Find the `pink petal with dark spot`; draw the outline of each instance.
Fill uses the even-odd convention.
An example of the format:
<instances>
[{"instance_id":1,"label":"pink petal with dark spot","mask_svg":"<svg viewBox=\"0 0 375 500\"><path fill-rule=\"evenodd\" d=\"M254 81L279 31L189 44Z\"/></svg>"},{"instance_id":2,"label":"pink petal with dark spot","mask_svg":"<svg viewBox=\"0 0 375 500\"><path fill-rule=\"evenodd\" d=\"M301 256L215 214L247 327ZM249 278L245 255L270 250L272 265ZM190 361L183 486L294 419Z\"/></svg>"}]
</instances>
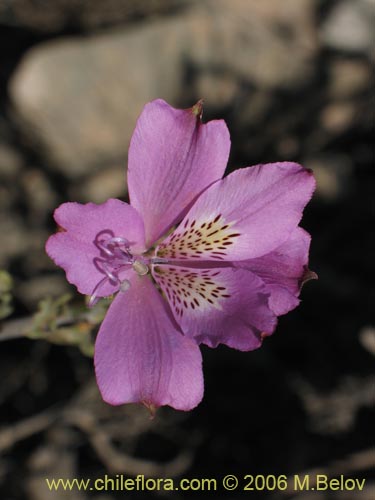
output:
<instances>
[{"instance_id":1,"label":"pink petal with dark spot","mask_svg":"<svg viewBox=\"0 0 375 500\"><path fill-rule=\"evenodd\" d=\"M250 167L238 170L209 187L197 200L177 229L158 247L158 256L180 260L205 260L234 261L260 257L270 252L286 241L301 219L303 209L311 197L315 186L315 182L311 172L294 163L285 162Z\"/></svg>"},{"instance_id":2,"label":"pink petal with dark spot","mask_svg":"<svg viewBox=\"0 0 375 500\"><path fill-rule=\"evenodd\" d=\"M214 348L221 343L240 350L253 350L261 345L261 333L271 334L276 326L276 317L267 304L269 296L262 280L250 271L231 267L203 269L197 268L184 268L176 266L156 266L153 272L155 278L167 298L176 319L181 327L184 334L195 339L199 343L204 343Z\"/></svg>"}]
</instances>

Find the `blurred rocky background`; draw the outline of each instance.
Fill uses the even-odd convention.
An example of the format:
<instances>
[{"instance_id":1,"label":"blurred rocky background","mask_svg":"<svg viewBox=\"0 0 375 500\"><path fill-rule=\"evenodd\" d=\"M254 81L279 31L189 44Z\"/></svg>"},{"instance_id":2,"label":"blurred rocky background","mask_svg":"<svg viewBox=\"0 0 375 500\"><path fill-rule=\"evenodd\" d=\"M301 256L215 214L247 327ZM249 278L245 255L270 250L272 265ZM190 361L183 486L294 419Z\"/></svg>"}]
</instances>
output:
<instances>
[{"instance_id":1,"label":"blurred rocky background","mask_svg":"<svg viewBox=\"0 0 375 500\"><path fill-rule=\"evenodd\" d=\"M333 492L260 492L255 498L314 500L374 498L374 358L375 350L373 270L374 254L369 245L373 228L373 114L371 98L373 84L375 0L36 0L0 0L0 270L0 341L0 488L2 500L86 499L107 500L123 497L124 492L52 492L46 488L44 477L102 477L104 473L178 477L221 477L227 474L295 474L318 470L368 479L363 493ZM231 131L232 149L228 169L277 160L295 160L314 170L319 186L302 224L313 236L310 264L320 278L303 289L301 307L280 320L276 334L257 352L241 353L222 347L215 350L204 349L206 395L202 405L187 415L163 408L152 422L140 407L112 408L101 402L93 380L92 339L104 311L87 312L80 297L44 253L45 240L55 228L51 214L57 205L68 200L102 202L111 196L126 199L126 155L131 134L143 104L159 96L177 107L188 107L204 97L204 119L225 118ZM249 492L217 492L215 498L245 498ZM160 498L160 493L127 492L127 498ZM173 499L189 497L188 493L173 492Z\"/></svg>"}]
</instances>

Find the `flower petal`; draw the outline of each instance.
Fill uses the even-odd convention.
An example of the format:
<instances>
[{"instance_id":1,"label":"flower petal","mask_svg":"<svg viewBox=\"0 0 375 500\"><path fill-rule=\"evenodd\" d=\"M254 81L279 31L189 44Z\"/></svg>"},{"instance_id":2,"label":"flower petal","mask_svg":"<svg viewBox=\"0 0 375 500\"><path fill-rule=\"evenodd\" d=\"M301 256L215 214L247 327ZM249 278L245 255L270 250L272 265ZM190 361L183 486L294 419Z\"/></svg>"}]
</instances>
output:
<instances>
[{"instance_id":1,"label":"flower petal","mask_svg":"<svg viewBox=\"0 0 375 500\"><path fill-rule=\"evenodd\" d=\"M98 284L105 276L95 264L96 260L100 255L100 249L94 244L98 235L103 234L109 237L123 237L129 241L132 251L139 253L144 250L144 229L142 219L133 207L119 200L111 199L100 205L89 203L84 205L77 203L66 203L57 208L54 215L56 222L63 230L50 237L46 244L46 251L56 264L65 270L69 282L75 285L80 293L90 295ZM108 296L117 290L119 286L113 286L108 281L98 290L97 297Z\"/></svg>"},{"instance_id":2,"label":"flower petal","mask_svg":"<svg viewBox=\"0 0 375 500\"><path fill-rule=\"evenodd\" d=\"M179 110L175 109L162 100L156 100L146 105L138 120L130 145L128 160L128 186L131 203L143 217L145 224L147 246L150 246L174 224L182 218L188 207L202 190L223 176L229 155L230 145L229 133L223 120L215 120L203 125L200 119L201 103L189 110Z\"/></svg>"},{"instance_id":3,"label":"flower petal","mask_svg":"<svg viewBox=\"0 0 375 500\"><path fill-rule=\"evenodd\" d=\"M228 267L203 269L199 268L187 268L163 265L154 267L153 275L168 299L176 320L180 325L184 334L195 339L199 343L204 343L214 348L220 343L242 350L253 350L261 345L262 334L271 334L276 326L276 318L273 312L268 308L268 296L263 281L250 271Z\"/></svg>"},{"instance_id":4,"label":"flower petal","mask_svg":"<svg viewBox=\"0 0 375 500\"><path fill-rule=\"evenodd\" d=\"M140 277L133 274L130 288L126 294L119 293L112 303L99 331L95 348L95 364L97 380L103 399L110 404L117 405L125 403L140 402L151 408L168 405L180 410L188 410L194 407L201 401L203 394L203 380L200 351L196 343L183 336L166 307L166 304L148 277Z\"/></svg>"},{"instance_id":5,"label":"flower petal","mask_svg":"<svg viewBox=\"0 0 375 500\"><path fill-rule=\"evenodd\" d=\"M259 257L268 253L284 242L299 223L304 207L311 197L315 186L315 182L311 172L294 163L284 162L251 167L238 170L209 187L197 200L177 229L158 247L157 254L161 257L182 260L220 260L233 261Z\"/></svg>"},{"instance_id":6,"label":"flower petal","mask_svg":"<svg viewBox=\"0 0 375 500\"><path fill-rule=\"evenodd\" d=\"M311 237L306 231L298 226L292 233L287 241L278 247L277 249L266 255L258 258L245 261L238 261L235 265L251 271L260 277L266 285L266 289L270 294L269 303L270 307L278 316L286 313L295 308L300 302L298 298L302 284L308 271L308 261L309 249Z\"/></svg>"}]
</instances>

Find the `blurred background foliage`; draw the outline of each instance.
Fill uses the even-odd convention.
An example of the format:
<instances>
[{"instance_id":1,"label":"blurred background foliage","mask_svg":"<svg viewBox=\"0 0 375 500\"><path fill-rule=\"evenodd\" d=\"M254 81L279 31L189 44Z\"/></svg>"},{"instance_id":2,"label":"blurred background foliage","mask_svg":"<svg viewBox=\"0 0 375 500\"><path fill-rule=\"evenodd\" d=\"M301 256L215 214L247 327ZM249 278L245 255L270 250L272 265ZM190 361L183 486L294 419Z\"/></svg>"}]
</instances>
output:
<instances>
[{"instance_id":1,"label":"blurred background foliage","mask_svg":"<svg viewBox=\"0 0 375 500\"><path fill-rule=\"evenodd\" d=\"M316 470L367 478L367 487L356 498L369 500L375 496L373 437L374 381L373 252L369 246L373 223L373 116L371 109L375 0L108 0L1 0L0 5L0 257L0 483L1 497L7 500L65 498L67 493L47 492L44 477L101 477L104 473L180 477L220 477L226 474L294 474ZM69 200L100 203L112 196L127 200L125 171L129 141L142 105L159 96L177 107L189 107L201 98L205 98L204 119L225 118L231 133L232 149L228 169L271 161L296 160L313 170L318 182L316 195L306 211L302 224L312 235L311 266L320 279L305 286L300 307L281 319L276 333L255 353L242 353L223 347L213 350L203 348L206 389L205 401L194 411L186 414L163 408L152 421L144 409L133 405L113 409L101 402L93 377L92 354L94 338L109 302L104 300L91 310L44 253L47 236L56 229L51 215L58 204ZM326 500L327 492L292 493L261 492L256 498ZM106 500L123 497L123 493L73 492L68 498ZM245 494L239 490L233 493L217 492L215 498L242 498ZM129 492L127 498L156 498L158 494ZM331 499L352 499L353 495L338 491L330 494ZM176 500L190 496L174 491Z\"/></svg>"}]
</instances>

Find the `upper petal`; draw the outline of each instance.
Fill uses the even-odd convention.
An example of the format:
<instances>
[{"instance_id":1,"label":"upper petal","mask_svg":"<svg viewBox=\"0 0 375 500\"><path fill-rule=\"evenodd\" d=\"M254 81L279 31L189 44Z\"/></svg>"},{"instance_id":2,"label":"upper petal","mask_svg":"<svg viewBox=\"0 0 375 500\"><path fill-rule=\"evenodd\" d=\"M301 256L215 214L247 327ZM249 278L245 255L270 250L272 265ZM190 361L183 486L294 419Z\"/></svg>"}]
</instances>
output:
<instances>
[{"instance_id":1,"label":"upper petal","mask_svg":"<svg viewBox=\"0 0 375 500\"><path fill-rule=\"evenodd\" d=\"M231 267L219 268L215 267L204 269L164 265L154 267L153 274L168 300L176 320L180 325L184 334L210 346L215 347L221 343L240 350L252 350L260 346L264 334L268 335L272 333L276 325L276 318L268 305L268 294L262 280L250 271Z\"/></svg>"},{"instance_id":2,"label":"upper petal","mask_svg":"<svg viewBox=\"0 0 375 500\"><path fill-rule=\"evenodd\" d=\"M128 160L128 186L131 203L143 217L145 224L147 246L153 243L181 218L197 195L209 185L223 176L229 155L230 145L229 132L223 120L212 121L203 125L199 115L200 103L191 109L183 110L175 109L162 100L156 100L146 105L138 120L130 145Z\"/></svg>"},{"instance_id":3,"label":"upper petal","mask_svg":"<svg viewBox=\"0 0 375 500\"><path fill-rule=\"evenodd\" d=\"M95 345L95 366L98 385L104 400L112 405L139 402L150 408L168 405L181 410L188 410L195 407L201 401L203 394L203 380L200 349L195 342L183 336L167 309L166 304L148 277L132 275L131 287L125 294L119 293L113 301L101 326Z\"/></svg>"},{"instance_id":4,"label":"upper petal","mask_svg":"<svg viewBox=\"0 0 375 500\"><path fill-rule=\"evenodd\" d=\"M109 237L122 237L129 241L132 251L139 253L144 250L144 229L142 219L133 207L119 200L111 199L100 205L93 204L65 203L56 209L54 216L55 220L62 230L49 238L46 244L46 251L56 264L65 270L69 282L77 286L79 293L91 295L96 286L105 276L96 264L96 260L101 255L100 250L95 242L98 235L103 234ZM100 296L108 296L118 289L106 281L96 295Z\"/></svg>"},{"instance_id":5,"label":"upper petal","mask_svg":"<svg viewBox=\"0 0 375 500\"><path fill-rule=\"evenodd\" d=\"M202 193L179 226L159 247L157 252L159 256L179 260L219 260L234 261L259 257L272 251L285 241L296 227L301 219L303 209L311 197L315 186L315 181L310 171L295 163L284 162L251 167L238 170L214 184Z\"/></svg>"},{"instance_id":6,"label":"upper petal","mask_svg":"<svg viewBox=\"0 0 375 500\"><path fill-rule=\"evenodd\" d=\"M236 262L235 265L252 271L262 279L266 285L266 289L270 294L269 301L269 305L276 315L280 315L285 314L296 307L299 303L299 296L301 287L308 273L308 264L309 250L311 237L306 231L298 226L292 233L287 241L281 245L275 250L264 256L249 260ZM309 277L313 277L311 273Z\"/></svg>"}]
</instances>

